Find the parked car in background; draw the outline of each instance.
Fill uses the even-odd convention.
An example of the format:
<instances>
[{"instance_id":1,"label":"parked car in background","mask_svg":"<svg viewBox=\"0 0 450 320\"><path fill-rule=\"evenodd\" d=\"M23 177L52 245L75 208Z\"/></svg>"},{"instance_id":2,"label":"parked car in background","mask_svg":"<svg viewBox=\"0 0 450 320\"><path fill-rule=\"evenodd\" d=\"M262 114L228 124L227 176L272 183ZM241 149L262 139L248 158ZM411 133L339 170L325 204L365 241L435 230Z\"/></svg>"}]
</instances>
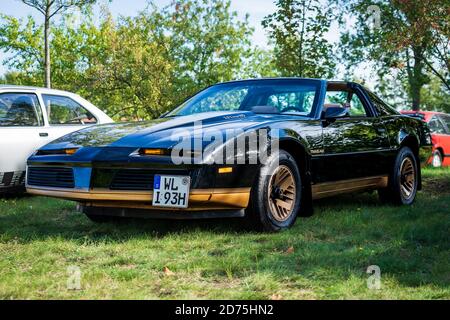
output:
<instances>
[{"instance_id":1,"label":"parked car in background","mask_svg":"<svg viewBox=\"0 0 450 320\"><path fill-rule=\"evenodd\" d=\"M24 189L26 160L35 150L51 141L69 133L94 124L111 123L112 119L99 109L78 95L63 91L42 88L18 86L2 85L0 89L0 193L9 192Z\"/></svg>"},{"instance_id":2,"label":"parked car in background","mask_svg":"<svg viewBox=\"0 0 450 320\"><path fill-rule=\"evenodd\" d=\"M421 187L421 167L431 155L431 139L429 127L420 120L402 115L362 86L351 82L339 82L316 79L282 78L246 80L218 84L205 89L161 118L145 122L109 124L88 128L66 135L41 148L28 159L27 176L27 189L29 193L79 201L80 209L92 220L98 222L107 221L112 217L134 216L160 218L189 218L248 217L253 225L269 231L275 231L291 227L298 215L312 214L312 200L344 193L378 189L382 202L410 205Z\"/></svg>"},{"instance_id":3,"label":"parked car in background","mask_svg":"<svg viewBox=\"0 0 450 320\"><path fill-rule=\"evenodd\" d=\"M441 112L419 111L401 111L401 113L411 116L419 118L427 123L432 133L433 152L432 156L429 161L430 164L435 167L450 166L450 114L440 113Z\"/></svg>"}]
</instances>

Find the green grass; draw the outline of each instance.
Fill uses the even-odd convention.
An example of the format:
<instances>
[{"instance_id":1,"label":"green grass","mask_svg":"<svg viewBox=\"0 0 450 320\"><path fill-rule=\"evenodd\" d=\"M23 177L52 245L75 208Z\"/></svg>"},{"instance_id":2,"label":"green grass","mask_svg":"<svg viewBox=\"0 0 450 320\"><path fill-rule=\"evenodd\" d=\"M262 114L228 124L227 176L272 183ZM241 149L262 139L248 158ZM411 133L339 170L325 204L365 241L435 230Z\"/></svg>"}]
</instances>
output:
<instances>
[{"instance_id":1,"label":"green grass","mask_svg":"<svg viewBox=\"0 0 450 320\"><path fill-rule=\"evenodd\" d=\"M75 210L75 203L39 197L25 197L18 199L0 199L0 298L5 299L206 299L408 299L450 299L450 170L424 169L424 189L413 206L407 207L381 206L375 194L363 194L343 196L320 201L315 204L315 215L310 218L299 218L293 228L288 231L276 234L250 232L244 229L240 220L200 221L170 221L136 220L122 225L106 224L97 226ZM82 271L81 290L67 290L68 266L78 266ZM381 290L367 289L368 265L378 265L381 269ZM167 275L163 270L168 267L174 274Z\"/></svg>"}]
</instances>

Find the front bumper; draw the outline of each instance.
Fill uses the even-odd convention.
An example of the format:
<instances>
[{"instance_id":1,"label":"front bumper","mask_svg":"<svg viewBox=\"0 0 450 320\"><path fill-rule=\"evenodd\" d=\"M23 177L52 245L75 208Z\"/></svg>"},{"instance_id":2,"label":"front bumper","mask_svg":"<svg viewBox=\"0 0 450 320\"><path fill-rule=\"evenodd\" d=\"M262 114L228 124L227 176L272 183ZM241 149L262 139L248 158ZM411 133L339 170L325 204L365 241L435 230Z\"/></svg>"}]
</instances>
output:
<instances>
[{"instance_id":1,"label":"front bumper","mask_svg":"<svg viewBox=\"0 0 450 320\"><path fill-rule=\"evenodd\" d=\"M26 186L29 194L53 197L76 201L85 207L142 209L154 212L184 212L223 210L239 210L244 209L249 205L250 189L258 170L258 165L234 165L231 173L219 174L217 165L197 164L173 164L170 157L161 156L157 157L132 157L128 155L135 149L119 148L81 148L74 156L34 156L28 159ZM153 178L155 174L180 175L189 175L191 179L188 208L164 208L152 206L153 188ZM54 182L54 178L61 179Z\"/></svg>"},{"instance_id":2,"label":"front bumper","mask_svg":"<svg viewBox=\"0 0 450 320\"><path fill-rule=\"evenodd\" d=\"M250 188L231 188L209 189L191 189L189 196L189 204L188 208L163 208L152 206L153 191L121 191L105 189L97 189L83 190L48 188L27 186L27 192L36 195L53 197L76 201L81 203L85 206L96 207L128 208L141 209L151 209L161 211L165 210L172 211L193 211L214 210L243 209L248 206L250 195Z\"/></svg>"}]
</instances>

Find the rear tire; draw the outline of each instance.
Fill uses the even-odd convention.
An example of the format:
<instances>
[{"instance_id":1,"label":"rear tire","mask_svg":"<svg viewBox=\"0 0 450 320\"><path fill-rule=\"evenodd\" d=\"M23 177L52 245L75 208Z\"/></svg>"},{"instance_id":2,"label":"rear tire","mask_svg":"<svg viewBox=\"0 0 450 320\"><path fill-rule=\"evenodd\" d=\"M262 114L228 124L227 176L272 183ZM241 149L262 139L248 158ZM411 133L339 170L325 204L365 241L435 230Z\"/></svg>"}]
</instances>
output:
<instances>
[{"instance_id":1,"label":"rear tire","mask_svg":"<svg viewBox=\"0 0 450 320\"><path fill-rule=\"evenodd\" d=\"M442 167L443 157L440 151L439 150L435 150L433 153L432 158L432 166L436 168Z\"/></svg>"},{"instance_id":2,"label":"rear tire","mask_svg":"<svg viewBox=\"0 0 450 320\"><path fill-rule=\"evenodd\" d=\"M413 203L416 196L418 185L418 176L419 178L417 160L412 150L408 147L402 147L398 153L391 173L389 177L388 187L383 189L378 190L380 200L385 203L390 203L398 205L409 205Z\"/></svg>"},{"instance_id":3,"label":"rear tire","mask_svg":"<svg viewBox=\"0 0 450 320\"><path fill-rule=\"evenodd\" d=\"M247 210L247 215L253 227L265 231L274 232L286 229L290 227L294 224L298 214L300 206L302 193L302 182L300 173L294 158L286 151L280 149L278 163L276 154L269 158L266 164L262 165L260 171L252 188L249 208Z\"/></svg>"}]
</instances>

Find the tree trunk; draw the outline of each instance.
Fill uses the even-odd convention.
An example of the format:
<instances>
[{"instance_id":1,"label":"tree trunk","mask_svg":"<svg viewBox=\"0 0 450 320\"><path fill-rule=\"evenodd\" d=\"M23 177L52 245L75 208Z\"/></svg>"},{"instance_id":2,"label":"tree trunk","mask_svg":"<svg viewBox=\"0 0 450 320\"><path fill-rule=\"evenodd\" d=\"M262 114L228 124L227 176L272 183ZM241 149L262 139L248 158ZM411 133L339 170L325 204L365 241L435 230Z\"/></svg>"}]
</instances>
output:
<instances>
[{"instance_id":1,"label":"tree trunk","mask_svg":"<svg viewBox=\"0 0 450 320\"><path fill-rule=\"evenodd\" d=\"M44 30L45 56L44 62L45 76L45 85L47 88L51 88L51 80L50 51L49 38L50 20L49 16L50 14L49 9L48 9L45 16Z\"/></svg>"},{"instance_id":2,"label":"tree trunk","mask_svg":"<svg viewBox=\"0 0 450 320\"><path fill-rule=\"evenodd\" d=\"M421 97L420 89L421 90L422 85L417 83L416 81L412 81L414 82L410 84L410 93L412 100L412 110L417 111L421 110L420 109Z\"/></svg>"},{"instance_id":3,"label":"tree trunk","mask_svg":"<svg viewBox=\"0 0 450 320\"><path fill-rule=\"evenodd\" d=\"M304 37L305 29L305 14L306 8L305 9L305 4L303 1L302 6L302 24L300 32L299 51L299 72L298 76L301 77L305 77L304 71L303 58Z\"/></svg>"},{"instance_id":4,"label":"tree trunk","mask_svg":"<svg viewBox=\"0 0 450 320\"><path fill-rule=\"evenodd\" d=\"M410 94L412 101L412 110L416 111L420 111L421 99L421 90L423 86L426 82L425 76L423 73L424 62L423 57L423 49L420 47L413 47L413 54L414 66L409 70L408 74L408 78L410 90Z\"/></svg>"}]
</instances>

